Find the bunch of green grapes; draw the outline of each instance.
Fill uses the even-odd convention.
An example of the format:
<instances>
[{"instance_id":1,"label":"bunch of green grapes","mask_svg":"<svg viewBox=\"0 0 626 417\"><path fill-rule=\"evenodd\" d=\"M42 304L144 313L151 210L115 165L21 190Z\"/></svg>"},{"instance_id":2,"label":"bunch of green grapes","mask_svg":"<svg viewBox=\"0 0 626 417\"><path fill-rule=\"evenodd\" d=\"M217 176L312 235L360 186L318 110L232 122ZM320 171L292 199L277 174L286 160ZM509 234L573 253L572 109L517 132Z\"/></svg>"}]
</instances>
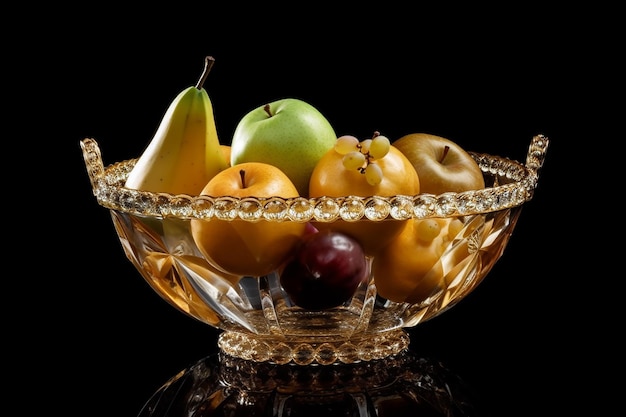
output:
<instances>
[{"instance_id":1,"label":"bunch of green grapes","mask_svg":"<svg viewBox=\"0 0 626 417\"><path fill-rule=\"evenodd\" d=\"M380 184L383 178L383 174L382 169L375 162L385 157L389 151L391 145L389 139L376 131L372 138L361 141L353 135L344 135L339 137L336 142L334 148L337 153L343 155L342 162L344 167L349 170L357 170L363 174L367 182L373 186Z\"/></svg>"}]
</instances>

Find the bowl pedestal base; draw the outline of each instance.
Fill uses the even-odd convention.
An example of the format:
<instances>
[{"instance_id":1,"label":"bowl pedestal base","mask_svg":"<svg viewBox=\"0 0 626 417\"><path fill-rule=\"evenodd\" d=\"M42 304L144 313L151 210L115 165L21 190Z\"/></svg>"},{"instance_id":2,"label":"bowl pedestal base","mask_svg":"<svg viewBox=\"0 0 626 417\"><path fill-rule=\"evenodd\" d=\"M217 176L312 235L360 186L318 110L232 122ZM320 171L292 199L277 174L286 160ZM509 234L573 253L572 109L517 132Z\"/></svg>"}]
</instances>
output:
<instances>
[{"instance_id":1,"label":"bowl pedestal base","mask_svg":"<svg viewBox=\"0 0 626 417\"><path fill-rule=\"evenodd\" d=\"M278 364L285 364L292 361L298 365L307 365L314 364L329 365L337 362L348 364L385 358L399 353L405 350L409 344L409 337L404 329L394 329L388 331L371 334L367 333L351 338L346 337L316 336L306 335L287 338L281 337L271 338L244 333L226 331L220 334L218 345L223 352L231 356L258 362L270 362Z\"/></svg>"}]
</instances>

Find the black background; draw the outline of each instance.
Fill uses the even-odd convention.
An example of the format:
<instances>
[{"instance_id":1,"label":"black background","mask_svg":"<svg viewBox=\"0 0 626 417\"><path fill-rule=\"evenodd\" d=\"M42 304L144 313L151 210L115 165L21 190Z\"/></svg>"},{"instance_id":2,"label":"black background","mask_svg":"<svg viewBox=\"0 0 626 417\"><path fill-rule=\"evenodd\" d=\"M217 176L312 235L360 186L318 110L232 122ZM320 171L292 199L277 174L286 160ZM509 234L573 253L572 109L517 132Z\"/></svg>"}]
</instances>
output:
<instances>
[{"instance_id":1,"label":"black background","mask_svg":"<svg viewBox=\"0 0 626 417\"><path fill-rule=\"evenodd\" d=\"M30 133L15 140L22 154L37 158L36 194L20 188L33 210L27 238L16 238L15 245L33 255L18 268L28 272L16 292L21 308L9 314L29 313L16 330L16 349L29 354L19 372L21 394L46 396L46 409L87 415L135 416L153 392L183 368L216 351L217 330L189 319L156 296L124 256L107 211L93 197L78 142L87 136L97 139L106 164L138 156L150 140L167 106L177 93L197 81L206 54L217 60L205 85L213 103L220 139L227 144L239 118L252 108L277 98L296 97L309 102L325 114L338 132L366 136L377 129L392 138L419 131L446 136L470 150L524 160L532 136L541 132L552 139L534 199L527 203L505 253L484 282L473 294L442 316L411 329L411 348L421 355L442 361L473 388L486 416L554 414L576 409L598 412L607 405L598 390L606 384L590 372L605 367L589 350L601 333L594 311L604 310L598 274L588 274L597 260L580 241L604 226L595 218L571 220L581 202L570 193L580 188L581 159L589 154L577 144L589 139L587 123L608 80L593 73L598 64L610 73L612 55L602 46L611 34L598 32L539 10L496 13L496 18L470 18L468 13L484 16L485 10L449 10L435 16L419 10L370 11L369 17L339 16L332 10L283 11L279 19L267 18L279 12L261 7L242 16L217 14L207 7L180 13L165 13L157 19L127 14L81 13L80 17L49 25L30 49L21 51L26 103L32 111L21 112Z\"/></svg>"}]
</instances>

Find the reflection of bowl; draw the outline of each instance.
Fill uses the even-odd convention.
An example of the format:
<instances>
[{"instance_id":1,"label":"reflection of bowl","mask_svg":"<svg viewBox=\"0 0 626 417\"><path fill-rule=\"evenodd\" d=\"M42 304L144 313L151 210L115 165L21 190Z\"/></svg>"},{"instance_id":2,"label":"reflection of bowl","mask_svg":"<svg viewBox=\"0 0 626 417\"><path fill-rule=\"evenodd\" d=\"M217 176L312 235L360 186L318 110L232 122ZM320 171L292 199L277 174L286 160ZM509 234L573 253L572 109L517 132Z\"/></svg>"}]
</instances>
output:
<instances>
[{"instance_id":1,"label":"reflection of bowl","mask_svg":"<svg viewBox=\"0 0 626 417\"><path fill-rule=\"evenodd\" d=\"M324 415L395 417L412 416L474 416L477 409L471 391L464 381L439 362L417 357L408 350L384 359L354 364L339 364L335 366L293 366L289 364L281 365L248 361L221 354L210 356L179 372L156 391L142 409L137 417L174 416L210 416L226 414L236 416L274 416L278 417Z\"/></svg>"},{"instance_id":2,"label":"reflection of bowl","mask_svg":"<svg viewBox=\"0 0 626 417\"><path fill-rule=\"evenodd\" d=\"M485 174L487 188L476 191L435 195L422 194L414 196L269 199L196 196L162 194L126 189L123 185L136 160L128 160L104 167L97 143L91 139L80 141L93 190L99 204L109 209L118 235L128 258L157 293L177 309L200 321L222 330L218 347L232 356L263 362L310 364L350 363L381 358L401 352L408 346L409 340L404 328L411 327L440 314L459 302L479 284L503 253L518 219L523 204L532 198L549 141L543 135L536 135L530 144L525 165L509 159L483 154L471 153ZM344 305L320 311L308 311L294 305L280 284L279 270L260 277L242 277L220 271L201 254L190 234L190 222L193 218L230 220L237 218L251 222L312 221L332 223L338 219L365 222L396 221L437 217L458 218L462 224L434 267L441 271L426 295L411 303L389 301L377 294L376 277L371 274ZM413 256L421 256L417 247Z\"/></svg>"}]
</instances>

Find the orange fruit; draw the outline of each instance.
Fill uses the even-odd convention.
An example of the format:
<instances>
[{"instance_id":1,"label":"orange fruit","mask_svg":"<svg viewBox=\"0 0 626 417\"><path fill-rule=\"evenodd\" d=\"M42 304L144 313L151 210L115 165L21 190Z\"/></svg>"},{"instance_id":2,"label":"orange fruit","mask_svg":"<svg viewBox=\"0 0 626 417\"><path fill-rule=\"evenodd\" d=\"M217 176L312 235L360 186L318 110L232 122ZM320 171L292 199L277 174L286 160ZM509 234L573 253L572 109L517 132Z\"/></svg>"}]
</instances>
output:
<instances>
[{"instance_id":1,"label":"orange fruit","mask_svg":"<svg viewBox=\"0 0 626 417\"><path fill-rule=\"evenodd\" d=\"M409 160L397 149L391 145L389 152L382 158L375 161L381 169L383 174L382 181L376 185L370 185L360 171L346 169L343 164L343 156L333 149L328 150L317 163L312 173L309 184L309 197L315 198L325 196L332 197L355 196L365 197L372 196L417 195L420 191L420 182L416 171ZM347 234L355 238L362 245L366 255L373 255L398 235L404 226L406 220L395 220L371 221L366 219L353 222L340 219L332 222L316 222L315 226L320 230L329 229Z\"/></svg>"}]
</instances>

